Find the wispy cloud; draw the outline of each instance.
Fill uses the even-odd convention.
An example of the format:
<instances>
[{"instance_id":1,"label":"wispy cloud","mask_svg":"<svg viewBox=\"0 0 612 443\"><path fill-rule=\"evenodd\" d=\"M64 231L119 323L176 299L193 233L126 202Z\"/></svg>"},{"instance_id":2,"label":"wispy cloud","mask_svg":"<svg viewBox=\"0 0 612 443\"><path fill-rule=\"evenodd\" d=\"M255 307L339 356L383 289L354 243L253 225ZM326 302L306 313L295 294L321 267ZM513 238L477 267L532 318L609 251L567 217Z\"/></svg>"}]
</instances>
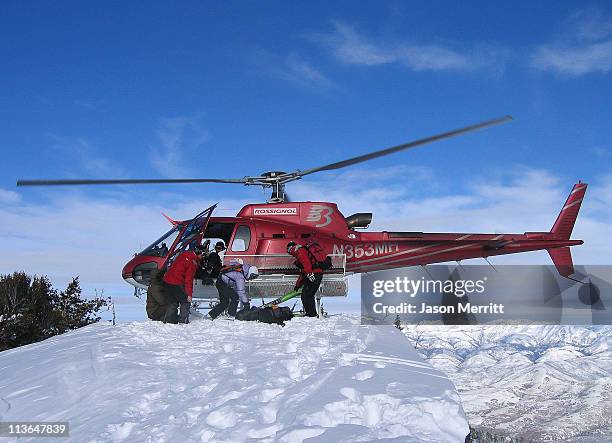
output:
<instances>
[{"instance_id":1,"label":"wispy cloud","mask_svg":"<svg viewBox=\"0 0 612 443\"><path fill-rule=\"evenodd\" d=\"M0 203L6 204L10 204L19 202L21 199L21 195L16 192L8 190L2 189L0 189Z\"/></svg>"},{"instance_id":2,"label":"wispy cloud","mask_svg":"<svg viewBox=\"0 0 612 443\"><path fill-rule=\"evenodd\" d=\"M288 83L303 89L314 90L326 90L333 86L333 82L318 68L294 52L285 56L279 56L263 50L256 50L250 57L251 61L257 66L261 72L268 76Z\"/></svg>"},{"instance_id":3,"label":"wispy cloud","mask_svg":"<svg viewBox=\"0 0 612 443\"><path fill-rule=\"evenodd\" d=\"M62 153L63 157L68 157L77 161L77 166L83 169L86 174L100 178L109 178L123 177L126 175L122 168L108 158L100 154L99 150L90 139L82 136L69 136L53 134L48 134L52 147ZM65 162L66 165L71 162Z\"/></svg>"},{"instance_id":4,"label":"wispy cloud","mask_svg":"<svg viewBox=\"0 0 612 443\"><path fill-rule=\"evenodd\" d=\"M482 69L494 69L498 71L503 69L511 54L508 49L489 44L470 48L454 48L449 45L434 43L419 43L412 41L390 41L368 37L358 31L356 27L341 21L332 21L333 30L328 33L320 33L310 37L325 47L336 61L347 64L370 66L375 66L389 64L400 64L413 71L470 71Z\"/></svg>"},{"instance_id":5,"label":"wispy cloud","mask_svg":"<svg viewBox=\"0 0 612 443\"><path fill-rule=\"evenodd\" d=\"M572 76L577 76L595 72L602 72L606 73L612 71L612 20L600 11L592 8L572 14L565 23L563 36L551 43L538 46L531 55L531 65L537 69L555 72Z\"/></svg>"},{"instance_id":6,"label":"wispy cloud","mask_svg":"<svg viewBox=\"0 0 612 443\"><path fill-rule=\"evenodd\" d=\"M99 99L74 99L74 105L79 108L89 111L97 111L101 109L105 104L105 100Z\"/></svg>"},{"instance_id":7,"label":"wispy cloud","mask_svg":"<svg viewBox=\"0 0 612 443\"><path fill-rule=\"evenodd\" d=\"M204 128L201 114L186 116L179 116L160 119L159 126L157 130L158 145L152 147L150 155L150 163L155 170L166 177L180 178L185 177L190 174L192 170L188 165L186 159L190 158L196 151L201 150L203 145L210 139L209 132Z\"/></svg>"},{"instance_id":8,"label":"wispy cloud","mask_svg":"<svg viewBox=\"0 0 612 443\"><path fill-rule=\"evenodd\" d=\"M571 32L573 38L585 41L595 41L608 38L612 35L612 18L608 17L602 10L595 8L588 8L583 10L577 11L570 15L566 21L565 25L569 32Z\"/></svg>"},{"instance_id":9,"label":"wispy cloud","mask_svg":"<svg viewBox=\"0 0 612 443\"><path fill-rule=\"evenodd\" d=\"M609 72L612 68L612 41L607 41L582 45L575 45L567 44L548 46L542 46L537 48L532 58L532 62L533 66L539 69L553 71L574 76L595 72Z\"/></svg>"}]
</instances>

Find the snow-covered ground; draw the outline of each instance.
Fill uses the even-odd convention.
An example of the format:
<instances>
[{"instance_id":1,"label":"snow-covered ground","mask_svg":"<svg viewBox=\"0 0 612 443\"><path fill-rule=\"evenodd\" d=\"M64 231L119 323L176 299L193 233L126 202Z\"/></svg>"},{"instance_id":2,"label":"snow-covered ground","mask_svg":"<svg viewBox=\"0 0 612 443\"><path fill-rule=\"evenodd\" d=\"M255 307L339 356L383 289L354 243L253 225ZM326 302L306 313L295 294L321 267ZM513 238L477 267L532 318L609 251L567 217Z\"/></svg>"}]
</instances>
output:
<instances>
[{"instance_id":1,"label":"snow-covered ground","mask_svg":"<svg viewBox=\"0 0 612 443\"><path fill-rule=\"evenodd\" d=\"M301 442L341 442L374 441L385 438L405 442L462 442L470 430L454 386L446 376L423 361L400 332L392 327L361 326L357 317L335 316L324 320L299 318L281 326L225 320L196 321L189 325L166 325L147 321L116 325L96 324L39 343L0 353L0 421L70 421L71 441L128 441Z\"/></svg>"},{"instance_id":2,"label":"snow-covered ground","mask_svg":"<svg viewBox=\"0 0 612 443\"><path fill-rule=\"evenodd\" d=\"M498 434L524 438L531 441L612 442L612 327L558 326L406 326L405 333L410 337L418 351L434 366L443 371L453 380L459 392L471 425L483 429L494 430Z\"/></svg>"}]
</instances>

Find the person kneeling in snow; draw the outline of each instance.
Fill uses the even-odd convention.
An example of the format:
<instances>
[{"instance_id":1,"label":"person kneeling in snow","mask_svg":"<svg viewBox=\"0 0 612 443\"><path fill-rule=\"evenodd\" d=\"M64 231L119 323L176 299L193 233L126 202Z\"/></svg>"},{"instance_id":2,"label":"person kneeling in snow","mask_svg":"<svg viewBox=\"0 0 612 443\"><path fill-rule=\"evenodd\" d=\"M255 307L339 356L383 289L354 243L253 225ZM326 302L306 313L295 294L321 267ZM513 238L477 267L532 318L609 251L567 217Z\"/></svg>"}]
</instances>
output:
<instances>
[{"instance_id":1,"label":"person kneeling in snow","mask_svg":"<svg viewBox=\"0 0 612 443\"><path fill-rule=\"evenodd\" d=\"M229 265L221 268L216 284L219 294L220 302L210 310L209 315L213 320L226 310L230 316L235 317L239 298L242 303L244 309L249 309L250 305L248 297L246 293L246 281L251 280L258 277L258 271L256 267L244 263L239 259L232 259Z\"/></svg>"},{"instance_id":2,"label":"person kneeling in snow","mask_svg":"<svg viewBox=\"0 0 612 443\"><path fill-rule=\"evenodd\" d=\"M189 323L189 310L191 303L193 291L193 282L196 271L200 267L200 263L205 251L205 247L201 245L196 245L193 249L182 253L175 259L164 276L165 289L166 295L169 301L164 319L164 323ZM180 304L180 314L177 319L177 309Z\"/></svg>"}]
</instances>

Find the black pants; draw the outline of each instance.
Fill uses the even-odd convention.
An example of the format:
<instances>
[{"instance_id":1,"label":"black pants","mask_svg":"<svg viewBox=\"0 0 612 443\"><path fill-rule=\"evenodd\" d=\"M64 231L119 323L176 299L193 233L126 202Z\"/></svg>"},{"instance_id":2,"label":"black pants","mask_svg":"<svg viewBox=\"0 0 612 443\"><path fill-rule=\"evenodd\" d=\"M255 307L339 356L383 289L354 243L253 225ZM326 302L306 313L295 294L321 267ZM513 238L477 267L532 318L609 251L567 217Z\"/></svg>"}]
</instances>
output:
<instances>
[{"instance_id":1,"label":"black pants","mask_svg":"<svg viewBox=\"0 0 612 443\"><path fill-rule=\"evenodd\" d=\"M166 294L168 301L164 318L164 323L189 323L189 312L190 304L188 301L188 297L182 286L166 284ZM180 314L177 316L177 310L180 305Z\"/></svg>"},{"instance_id":2,"label":"black pants","mask_svg":"<svg viewBox=\"0 0 612 443\"><path fill-rule=\"evenodd\" d=\"M223 282L221 278L218 278L216 284L219 294L219 298L220 302L214 307L210 311L208 315L213 319L217 317L224 311L227 309L229 315L234 316L236 315L239 297L236 291Z\"/></svg>"},{"instance_id":3,"label":"black pants","mask_svg":"<svg viewBox=\"0 0 612 443\"><path fill-rule=\"evenodd\" d=\"M315 295L321 283L322 279L322 274L318 273L315 276L315 281L311 282L306 276L303 281L304 281L303 286L301 297L302 303L306 316L313 317L318 316L316 308Z\"/></svg>"}]
</instances>

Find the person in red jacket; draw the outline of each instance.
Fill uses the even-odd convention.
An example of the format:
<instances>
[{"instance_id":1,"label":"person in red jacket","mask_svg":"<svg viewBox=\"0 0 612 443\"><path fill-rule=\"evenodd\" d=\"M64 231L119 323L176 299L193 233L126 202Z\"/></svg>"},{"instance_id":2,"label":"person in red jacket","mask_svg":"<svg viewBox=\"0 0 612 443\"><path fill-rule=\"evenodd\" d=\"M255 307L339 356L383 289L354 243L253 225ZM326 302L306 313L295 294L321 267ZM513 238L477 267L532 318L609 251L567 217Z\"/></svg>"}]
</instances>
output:
<instances>
[{"instance_id":1,"label":"person in red jacket","mask_svg":"<svg viewBox=\"0 0 612 443\"><path fill-rule=\"evenodd\" d=\"M303 286L301 297L302 303L306 316L313 317L318 317L316 308L315 295L321 283L323 272L321 268L317 267L317 263L314 257L304 246L291 241L287 245L287 252L291 255L296 258L296 265L302 270L295 286L295 290Z\"/></svg>"},{"instance_id":2,"label":"person in red jacket","mask_svg":"<svg viewBox=\"0 0 612 443\"><path fill-rule=\"evenodd\" d=\"M165 286L167 297L169 300L168 306L164 318L164 323L189 323L189 310L192 298L193 290L193 282L195 274L200 265L201 260L205 252L205 248L201 245L196 245L194 249L182 253L175 259L166 272L163 279ZM180 304L180 314L177 318L177 310Z\"/></svg>"}]
</instances>

